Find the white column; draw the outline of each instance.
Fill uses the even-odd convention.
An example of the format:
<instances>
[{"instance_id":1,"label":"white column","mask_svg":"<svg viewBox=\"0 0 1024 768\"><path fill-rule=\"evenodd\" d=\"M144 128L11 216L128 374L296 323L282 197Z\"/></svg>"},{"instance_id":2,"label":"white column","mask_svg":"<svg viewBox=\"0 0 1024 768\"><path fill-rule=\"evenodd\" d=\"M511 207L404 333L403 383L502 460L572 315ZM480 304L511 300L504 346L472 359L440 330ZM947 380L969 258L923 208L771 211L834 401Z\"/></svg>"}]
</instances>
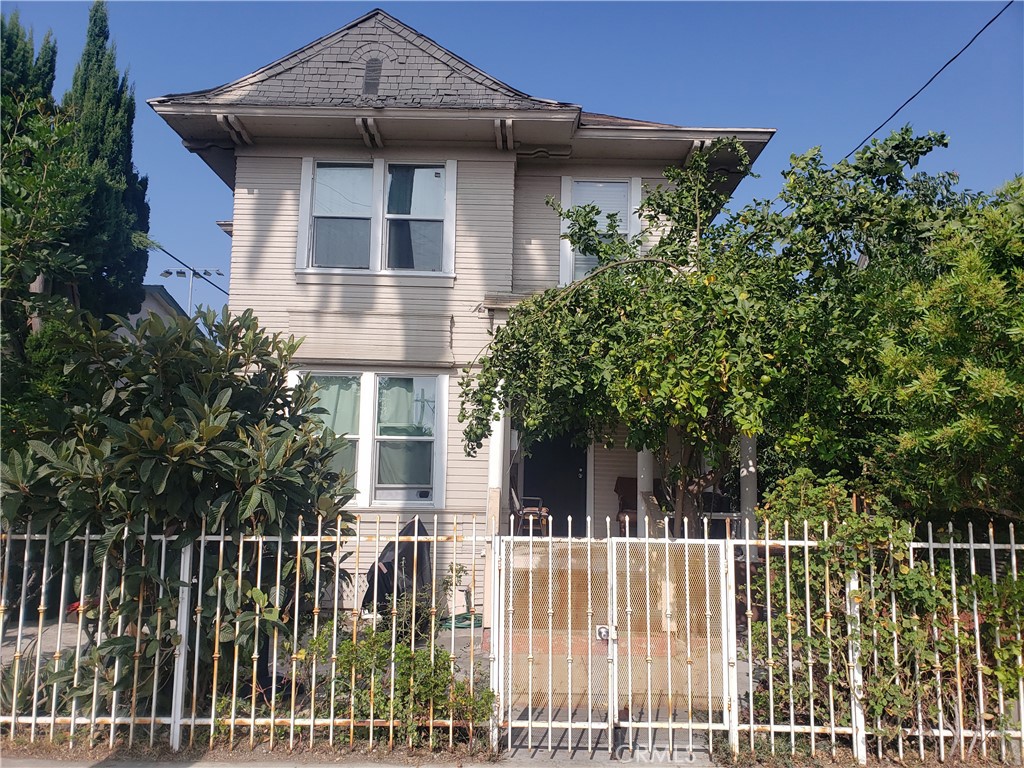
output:
<instances>
[{"instance_id":1,"label":"white column","mask_svg":"<svg viewBox=\"0 0 1024 768\"><path fill-rule=\"evenodd\" d=\"M486 502L486 535L492 536L495 546L485 550L483 616L489 621L500 614L500 600L495 604L494 587L497 583L495 579L497 566L496 555L503 517L508 517L504 502L507 497L506 481L508 473L509 439L508 420L502 411L500 418L492 424L492 431L488 445L488 486ZM496 640L496 633L499 623L485 624L484 631L490 631L492 645ZM492 649L492 671L494 668L494 653ZM473 552L472 557L479 557L479 552Z\"/></svg>"},{"instance_id":2,"label":"white column","mask_svg":"<svg viewBox=\"0 0 1024 768\"><path fill-rule=\"evenodd\" d=\"M508 469L508 440L507 419L503 414L500 419L492 423L492 433L489 439L488 454L487 531L489 535L497 535L500 531L500 527L505 487L505 479Z\"/></svg>"},{"instance_id":3,"label":"white column","mask_svg":"<svg viewBox=\"0 0 1024 768\"><path fill-rule=\"evenodd\" d=\"M748 521L751 535L755 534L757 522L755 515L755 509L758 501L757 492L757 438L753 436L740 435L740 509L744 521ZM733 534L738 537L742 536L744 532L740 531Z\"/></svg>"},{"instance_id":4,"label":"white column","mask_svg":"<svg viewBox=\"0 0 1024 768\"><path fill-rule=\"evenodd\" d=\"M646 449L637 452L637 497L636 501L637 517L637 537L644 537L647 532L646 498L653 493L654 485L654 462L652 452Z\"/></svg>"}]
</instances>

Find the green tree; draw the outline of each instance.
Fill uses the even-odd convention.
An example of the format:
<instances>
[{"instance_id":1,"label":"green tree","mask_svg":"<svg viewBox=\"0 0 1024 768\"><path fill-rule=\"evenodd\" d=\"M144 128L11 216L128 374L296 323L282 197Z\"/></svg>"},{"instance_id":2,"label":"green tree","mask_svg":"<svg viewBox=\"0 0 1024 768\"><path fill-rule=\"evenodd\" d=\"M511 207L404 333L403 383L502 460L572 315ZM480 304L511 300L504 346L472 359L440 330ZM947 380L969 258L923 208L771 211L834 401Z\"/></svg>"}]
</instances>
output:
<instances>
[{"instance_id":1,"label":"green tree","mask_svg":"<svg viewBox=\"0 0 1024 768\"><path fill-rule=\"evenodd\" d=\"M57 46L49 30L45 35L38 51L36 53L32 32L21 26L18 12L14 10L9 17L4 16L0 22L0 66L2 70L2 89L5 94L33 101L42 99L52 104L52 89L55 77Z\"/></svg>"},{"instance_id":2,"label":"green tree","mask_svg":"<svg viewBox=\"0 0 1024 768\"><path fill-rule=\"evenodd\" d=\"M625 427L628 447L652 449L662 459L664 476L674 481L677 531L684 517L693 518L700 495L725 465L728 447L738 432L760 432L767 403L763 392L768 375L771 327L757 323L763 300L756 295L758 284L731 255L729 245L737 230L732 222L717 224L712 221L726 198L720 193L721 165L747 166L745 153L737 142L720 142L707 154L697 154L686 168L665 171L670 185L649 193L639 211L648 231L632 239L620 235L613 216L602 229L593 205L560 212L569 220L567 236L575 250L597 256L599 266L588 278L564 289L551 290L523 302L510 313L508 324L498 329L477 371L467 369L463 382L462 418L468 451L478 450L499 405L508 412L525 448L538 439L568 434L580 441L609 441L617 425ZM659 241L645 253L644 242L653 230Z\"/></svg>"},{"instance_id":3,"label":"green tree","mask_svg":"<svg viewBox=\"0 0 1024 768\"><path fill-rule=\"evenodd\" d=\"M1021 517L1024 513L1024 302L1024 182L1018 177L989 200L978 201L963 214L944 224L926 255L938 274L930 280L917 279L878 299L873 343L866 358L864 371L851 377L850 389L863 409L884 419L870 435L868 471L894 498L915 509L934 510L934 515L962 511Z\"/></svg>"},{"instance_id":4,"label":"green tree","mask_svg":"<svg viewBox=\"0 0 1024 768\"><path fill-rule=\"evenodd\" d=\"M882 335L876 319L883 301L904 285L934 280L944 269L932 246L946 222L957 220L973 199L954 190L955 176L910 174L923 156L947 140L937 133L917 138L907 127L862 149L852 160L826 166L818 149L793 158L778 199L717 216L722 202L713 168L743 152L734 142L720 143L685 168L666 171L670 185L650 192L639 210L648 232L630 241L616 234L614 223L602 231L592 207L566 211L569 238L575 250L597 255L600 266L584 281L528 299L511 311L476 368L464 372L462 413L468 452L478 449L499 407L505 409L527 448L532 440L566 433L582 441L607 441L617 425L625 427L628 447L653 449L662 459L664 476L676 481L676 530L683 516L691 517L702 490L730 470L734 438L741 433L762 435L771 482L805 466L822 475L834 469L847 479L862 478L866 458L892 423L884 410L864 406L849 381L866 366ZM655 233L659 240L645 252L642 246Z\"/></svg>"},{"instance_id":5,"label":"green tree","mask_svg":"<svg viewBox=\"0 0 1024 768\"><path fill-rule=\"evenodd\" d=\"M146 200L148 178L139 176L132 155L135 108L134 88L117 67L115 46L110 42L107 6L102 0L96 0L90 11L85 47L75 71L70 91L64 97L62 107L74 117L76 141L92 167L90 196L87 202L87 225L71 245L87 260L89 275L78 281L79 305L100 317L110 314L128 314L138 311L144 296L142 285L148 263L149 204Z\"/></svg>"},{"instance_id":6,"label":"green tree","mask_svg":"<svg viewBox=\"0 0 1024 768\"><path fill-rule=\"evenodd\" d=\"M0 20L0 52L3 74L0 96L0 261L2 265L0 281L0 327L2 331L2 416L5 446L20 446L28 435L60 415L62 409L54 406L54 397L59 394L62 360L49 360L43 339L30 339L31 325L40 328L48 317L64 328L61 319L71 308L66 296L49 292L53 281L71 285L83 272L82 261L68 244L83 225L88 164L73 141L72 128L55 107L51 93L55 70L56 46L49 32L36 53L31 32L24 30L16 12Z\"/></svg>"}]
</instances>

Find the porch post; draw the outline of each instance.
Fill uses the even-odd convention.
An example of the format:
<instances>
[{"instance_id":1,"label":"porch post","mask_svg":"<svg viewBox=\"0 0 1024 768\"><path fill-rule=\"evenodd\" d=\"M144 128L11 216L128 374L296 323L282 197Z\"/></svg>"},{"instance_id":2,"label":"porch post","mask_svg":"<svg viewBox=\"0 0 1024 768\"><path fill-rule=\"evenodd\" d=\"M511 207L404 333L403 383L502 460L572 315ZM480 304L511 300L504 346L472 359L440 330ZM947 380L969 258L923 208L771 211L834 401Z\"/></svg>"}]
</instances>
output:
<instances>
[{"instance_id":1,"label":"porch post","mask_svg":"<svg viewBox=\"0 0 1024 768\"><path fill-rule=\"evenodd\" d=\"M486 504L487 524L487 534L492 535L498 535L500 530L506 478L508 470L508 440L507 419L503 411L500 411L500 418L492 423L492 433L489 439L488 452L488 488ZM499 381L498 392L500 394L501 385Z\"/></svg>"},{"instance_id":2,"label":"porch post","mask_svg":"<svg viewBox=\"0 0 1024 768\"><path fill-rule=\"evenodd\" d=\"M653 472L654 466L653 455L651 451L645 449L637 452L637 497L636 501L637 519L637 537L644 537L647 533L647 497L653 493Z\"/></svg>"},{"instance_id":3,"label":"porch post","mask_svg":"<svg viewBox=\"0 0 1024 768\"><path fill-rule=\"evenodd\" d=\"M742 517L745 522L749 521L750 533L755 534L757 522L755 515L755 510L757 503L757 440L755 436L740 435L740 506ZM738 538L746 535L744 531L740 531L735 534Z\"/></svg>"},{"instance_id":4,"label":"porch post","mask_svg":"<svg viewBox=\"0 0 1024 768\"><path fill-rule=\"evenodd\" d=\"M497 551L496 547L501 530L504 502L507 497L506 483L508 472L509 441L508 420L502 410L499 419L492 424L492 431L488 446L488 484L485 514L485 534L496 544L485 551L484 584L483 615L487 622L499 609L494 591L499 584L495 578L496 570L493 560ZM493 655L497 629L500 625L495 624L484 627L484 634L488 633ZM499 382L498 394L502 384ZM474 551L474 557L479 555Z\"/></svg>"}]
</instances>

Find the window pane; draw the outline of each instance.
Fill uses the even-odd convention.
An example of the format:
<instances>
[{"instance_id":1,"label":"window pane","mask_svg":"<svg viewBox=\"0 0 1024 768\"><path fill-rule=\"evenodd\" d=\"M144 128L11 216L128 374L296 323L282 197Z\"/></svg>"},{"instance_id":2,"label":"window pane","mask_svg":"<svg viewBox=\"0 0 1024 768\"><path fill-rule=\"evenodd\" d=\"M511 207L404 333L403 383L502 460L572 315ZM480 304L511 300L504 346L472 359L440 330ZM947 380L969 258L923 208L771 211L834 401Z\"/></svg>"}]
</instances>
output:
<instances>
[{"instance_id":1,"label":"window pane","mask_svg":"<svg viewBox=\"0 0 1024 768\"><path fill-rule=\"evenodd\" d=\"M391 219L388 224L387 268L437 272L442 271L443 222L437 221L397 220Z\"/></svg>"},{"instance_id":2,"label":"window pane","mask_svg":"<svg viewBox=\"0 0 1024 768\"><path fill-rule=\"evenodd\" d=\"M392 485L431 486L433 441L383 441L378 441L377 485Z\"/></svg>"},{"instance_id":3,"label":"window pane","mask_svg":"<svg viewBox=\"0 0 1024 768\"><path fill-rule=\"evenodd\" d=\"M320 415L323 421L335 434L358 435L359 422L360 376L328 376L318 375L312 377L318 386L319 407L326 409L329 413Z\"/></svg>"},{"instance_id":4,"label":"window pane","mask_svg":"<svg viewBox=\"0 0 1024 768\"><path fill-rule=\"evenodd\" d=\"M574 269L573 280L579 280L585 277L598 266L598 258L595 256L586 256L574 251Z\"/></svg>"},{"instance_id":5,"label":"window pane","mask_svg":"<svg viewBox=\"0 0 1024 768\"><path fill-rule=\"evenodd\" d=\"M316 218L314 222L313 266L368 269L370 258L370 219Z\"/></svg>"},{"instance_id":6,"label":"window pane","mask_svg":"<svg viewBox=\"0 0 1024 768\"><path fill-rule=\"evenodd\" d=\"M313 216L371 217L372 213L372 167L320 164L316 169L314 193Z\"/></svg>"},{"instance_id":7,"label":"window pane","mask_svg":"<svg viewBox=\"0 0 1024 768\"><path fill-rule=\"evenodd\" d=\"M386 194L388 214L410 215L423 218L443 219L445 208L445 170L443 166L390 165L388 169L387 188Z\"/></svg>"},{"instance_id":8,"label":"window pane","mask_svg":"<svg viewBox=\"0 0 1024 768\"><path fill-rule=\"evenodd\" d=\"M598 218L599 229L603 230L607 228L607 214L613 212L618 214L619 231L624 232L628 231L628 182L610 182L578 181L574 183L572 206L578 206L588 204L597 205L602 214Z\"/></svg>"},{"instance_id":9,"label":"window pane","mask_svg":"<svg viewBox=\"0 0 1024 768\"><path fill-rule=\"evenodd\" d=\"M378 381L377 435L386 436L433 436L436 419L436 377L382 377Z\"/></svg>"},{"instance_id":10,"label":"window pane","mask_svg":"<svg viewBox=\"0 0 1024 768\"><path fill-rule=\"evenodd\" d=\"M356 487L356 473L358 446L358 441L348 438L348 442L336 455L331 465L332 469L347 478L347 484L351 487Z\"/></svg>"},{"instance_id":11,"label":"window pane","mask_svg":"<svg viewBox=\"0 0 1024 768\"><path fill-rule=\"evenodd\" d=\"M357 462L359 418L360 376L342 376L318 375L312 377L319 388L317 394L319 398L318 407L324 408L328 412L320 415L325 425L338 435L352 435L347 438L347 443L334 458L331 465L333 470L349 478L349 484L354 485Z\"/></svg>"}]
</instances>

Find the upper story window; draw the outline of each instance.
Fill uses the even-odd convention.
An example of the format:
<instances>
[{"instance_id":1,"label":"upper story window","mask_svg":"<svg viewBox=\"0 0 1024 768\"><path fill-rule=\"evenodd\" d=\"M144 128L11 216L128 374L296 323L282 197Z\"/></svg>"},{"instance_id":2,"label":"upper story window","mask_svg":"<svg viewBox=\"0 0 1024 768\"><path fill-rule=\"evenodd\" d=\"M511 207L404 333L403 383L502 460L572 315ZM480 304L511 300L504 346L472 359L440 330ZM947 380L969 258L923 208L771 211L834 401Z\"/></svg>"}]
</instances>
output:
<instances>
[{"instance_id":1,"label":"upper story window","mask_svg":"<svg viewBox=\"0 0 1024 768\"><path fill-rule=\"evenodd\" d=\"M377 273L453 275L454 271L455 237L455 189L456 161L437 163L389 162L375 159L372 163L322 162L306 159L303 163L299 232L295 264L298 270L341 273L356 271Z\"/></svg>"},{"instance_id":2,"label":"upper story window","mask_svg":"<svg viewBox=\"0 0 1024 768\"><path fill-rule=\"evenodd\" d=\"M387 249L386 268L434 272L443 272L443 244L445 209L445 166L423 166L390 164L388 168L385 217L387 222L386 235Z\"/></svg>"},{"instance_id":3,"label":"upper story window","mask_svg":"<svg viewBox=\"0 0 1024 768\"><path fill-rule=\"evenodd\" d=\"M622 179L579 179L571 177L562 177L562 203L566 208L590 204L599 207L598 226L601 230L607 229L607 216L611 213L616 214L619 232L630 237L640 232L640 226L636 211L640 201L641 178L637 177ZM560 284L565 285L583 278L597 267L597 257L576 252L566 240L561 242L560 267ZM563 221L563 234L566 228Z\"/></svg>"},{"instance_id":4,"label":"upper story window","mask_svg":"<svg viewBox=\"0 0 1024 768\"><path fill-rule=\"evenodd\" d=\"M313 200L313 223L312 266L363 269L369 269L371 261L371 231L374 205L372 192L373 166L346 165L323 163L316 166Z\"/></svg>"}]
</instances>

